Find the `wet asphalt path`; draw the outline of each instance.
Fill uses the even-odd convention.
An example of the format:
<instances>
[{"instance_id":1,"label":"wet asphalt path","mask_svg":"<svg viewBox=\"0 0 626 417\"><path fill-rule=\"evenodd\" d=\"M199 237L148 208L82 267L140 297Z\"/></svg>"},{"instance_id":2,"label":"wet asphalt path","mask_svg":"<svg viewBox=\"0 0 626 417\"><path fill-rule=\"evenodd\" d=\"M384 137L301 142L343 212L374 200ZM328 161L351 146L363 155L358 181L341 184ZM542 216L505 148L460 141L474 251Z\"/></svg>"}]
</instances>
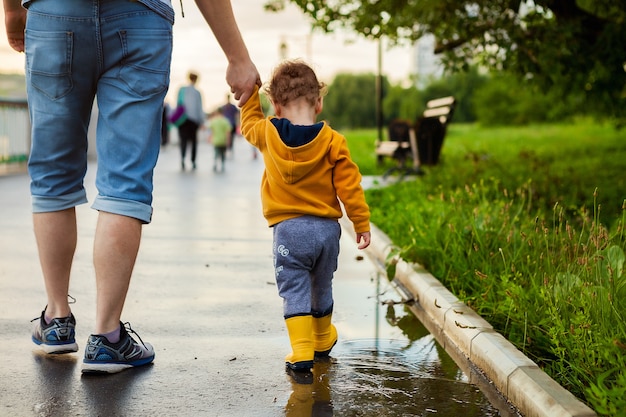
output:
<instances>
[{"instance_id":1,"label":"wet asphalt path","mask_svg":"<svg viewBox=\"0 0 626 417\"><path fill-rule=\"evenodd\" d=\"M141 337L155 346L156 358L153 365L108 376L81 376L80 369L84 345L94 323L95 284L91 255L96 214L88 205L78 207L79 241L74 263L70 293L77 301L72 307L77 320L78 353L53 356L38 353L30 339L31 318L38 317L46 301L32 228L27 174L0 177L0 416L219 416L436 415L499 415L476 387L472 386L426 331L404 331L394 325L404 313L401 306L390 308L379 303L383 299L399 299L388 284L378 282L374 266L358 250L347 232L343 234L339 268L335 280L335 320L340 337L332 363L315 365L315 384L296 385L284 372L284 357L290 348L282 317L281 303L273 280L271 232L262 216L258 190L263 167L261 160L252 160L252 149L240 137L224 174L212 173L212 149L205 143L200 144L197 171L181 171L177 146L171 145L163 149L155 174L154 222L144 228L143 240L122 319L130 322ZM90 200L94 197L94 164L90 166L86 183Z\"/></svg>"}]
</instances>

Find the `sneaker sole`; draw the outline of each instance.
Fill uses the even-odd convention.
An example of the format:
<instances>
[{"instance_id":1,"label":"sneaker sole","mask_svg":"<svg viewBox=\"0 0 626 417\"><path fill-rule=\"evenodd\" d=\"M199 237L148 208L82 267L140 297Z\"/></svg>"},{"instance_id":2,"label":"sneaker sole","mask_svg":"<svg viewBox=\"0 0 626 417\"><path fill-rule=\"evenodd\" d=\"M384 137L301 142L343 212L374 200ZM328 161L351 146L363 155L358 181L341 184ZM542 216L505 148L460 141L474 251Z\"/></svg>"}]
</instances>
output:
<instances>
[{"instance_id":1,"label":"sneaker sole","mask_svg":"<svg viewBox=\"0 0 626 417\"><path fill-rule=\"evenodd\" d=\"M81 371L82 373L105 374L109 374L118 373L123 371L127 369L147 365L153 362L154 357L146 358L142 360L131 363L114 363L92 362L83 362Z\"/></svg>"},{"instance_id":2,"label":"sneaker sole","mask_svg":"<svg viewBox=\"0 0 626 417\"><path fill-rule=\"evenodd\" d=\"M48 354L58 354L73 353L78 351L78 344L74 342L75 343L60 344L56 345L43 343L37 340L33 339L33 341L37 346L37 348Z\"/></svg>"}]
</instances>

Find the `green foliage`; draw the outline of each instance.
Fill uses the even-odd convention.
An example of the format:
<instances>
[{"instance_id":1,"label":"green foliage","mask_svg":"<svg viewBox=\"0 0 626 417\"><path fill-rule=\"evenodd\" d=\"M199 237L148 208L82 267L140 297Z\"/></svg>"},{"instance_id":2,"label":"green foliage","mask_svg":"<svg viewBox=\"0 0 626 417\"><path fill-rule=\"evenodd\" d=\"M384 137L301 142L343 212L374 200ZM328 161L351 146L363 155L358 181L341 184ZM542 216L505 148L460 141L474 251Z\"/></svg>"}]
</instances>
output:
<instances>
[{"instance_id":1,"label":"green foliage","mask_svg":"<svg viewBox=\"0 0 626 417\"><path fill-rule=\"evenodd\" d=\"M421 92L415 87L405 88L398 85L389 87L385 94L383 101L383 112L386 126L394 119L401 119L413 121L417 119L423 112L425 107L425 101Z\"/></svg>"},{"instance_id":2,"label":"green foliage","mask_svg":"<svg viewBox=\"0 0 626 417\"><path fill-rule=\"evenodd\" d=\"M326 120L337 129L375 127L376 125L376 76L373 74L338 74L329 87L328 95L324 99L324 107L323 111L320 115L320 119ZM385 91L388 87L388 82L384 79L383 82Z\"/></svg>"},{"instance_id":3,"label":"green foliage","mask_svg":"<svg viewBox=\"0 0 626 417\"><path fill-rule=\"evenodd\" d=\"M455 108L453 120L454 123L463 123L477 121L477 110L478 104L475 100L475 95L491 82L488 76L480 74L476 66L472 66L465 72L451 74L434 81L425 88L424 95L427 100L448 96L454 96L457 102Z\"/></svg>"},{"instance_id":4,"label":"green foliage","mask_svg":"<svg viewBox=\"0 0 626 417\"><path fill-rule=\"evenodd\" d=\"M597 383L591 383L590 387L587 391L590 399L598 413L609 416L618 416L623 415L624 405L624 398L626 398L626 364L622 363L621 365L603 373L597 379Z\"/></svg>"},{"instance_id":5,"label":"green foliage","mask_svg":"<svg viewBox=\"0 0 626 417\"><path fill-rule=\"evenodd\" d=\"M476 92L475 100L477 116L481 123L487 125L521 125L533 122L545 122L548 118L548 113L551 103L543 94L525 86L514 78L508 77L495 77L480 90Z\"/></svg>"},{"instance_id":6,"label":"green foliage","mask_svg":"<svg viewBox=\"0 0 626 417\"><path fill-rule=\"evenodd\" d=\"M623 50L626 43L626 3L603 0L554 1L550 0L489 0L471 3L459 0L443 2L436 0L409 1L387 0L372 1L360 0L338 0L330 2L315 0L266 0L266 9L279 11L288 3L296 4L311 20L313 26L328 32L340 27L347 27L368 38L384 37L393 42L412 42L427 34L433 34L437 40L434 52L442 54L442 60L447 69L454 71L464 71L477 64L496 72L506 70L545 90L553 90L562 101L572 94L584 100L589 112L622 120L626 119L626 76Z\"/></svg>"},{"instance_id":7,"label":"green foliage","mask_svg":"<svg viewBox=\"0 0 626 417\"><path fill-rule=\"evenodd\" d=\"M270 100L266 94L262 92L259 94L261 105L264 115L268 116L269 115L273 115L274 113L274 109L272 104Z\"/></svg>"},{"instance_id":8,"label":"green foliage","mask_svg":"<svg viewBox=\"0 0 626 417\"><path fill-rule=\"evenodd\" d=\"M20 155L11 155L3 156L5 155L0 155L0 164L9 163L22 163L27 162L28 158L28 155L22 154L18 154Z\"/></svg>"},{"instance_id":9,"label":"green foliage","mask_svg":"<svg viewBox=\"0 0 626 417\"><path fill-rule=\"evenodd\" d=\"M562 100L553 93L545 92L518 80L514 76L501 74L491 77L480 74L474 66L466 73L447 75L438 80L434 80L422 90L414 86L406 88L399 85L389 85L384 78L383 116L385 127L394 119L414 121L422 115L428 100L453 95L457 101L452 123L460 123L477 121L485 126L508 125L524 125L541 122L559 122L572 119L575 115L587 113L581 99L571 94L567 100ZM322 116L336 127L340 126L354 128L371 127L375 126L376 98L375 93L376 77L372 75L361 75L341 74L329 87L329 96L325 101L325 107Z\"/></svg>"},{"instance_id":10,"label":"green foliage","mask_svg":"<svg viewBox=\"0 0 626 417\"><path fill-rule=\"evenodd\" d=\"M545 125L526 128L490 129L464 125L452 125L446 142L444 163L429 170L426 175L413 181L405 180L384 188L374 188L366 191L373 222L389 236L404 259L421 264L562 385L603 415L618 416L626 407L626 272L626 186L623 173L623 157L626 147L621 135L610 127L579 120L575 125ZM352 135L347 134L351 150L360 145ZM357 137L368 140L362 131Z\"/></svg>"}]
</instances>

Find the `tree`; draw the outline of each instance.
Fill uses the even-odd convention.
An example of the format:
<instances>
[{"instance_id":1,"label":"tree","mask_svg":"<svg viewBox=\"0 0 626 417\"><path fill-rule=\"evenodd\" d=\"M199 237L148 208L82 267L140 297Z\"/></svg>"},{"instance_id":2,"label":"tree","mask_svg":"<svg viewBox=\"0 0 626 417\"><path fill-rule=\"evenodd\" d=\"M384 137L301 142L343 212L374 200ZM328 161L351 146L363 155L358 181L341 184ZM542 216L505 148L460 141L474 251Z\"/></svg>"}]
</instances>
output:
<instances>
[{"instance_id":1,"label":"tree","mask_svg":"<svg viewBox=\"0 0 626 417\"><path fill-rule=\"evenodd\" d=\"M329 93L324 99L324 107L319 119L328 120L332 126L338 129L355 128L370 128L376 126L376 104L375 100L376 82L376 75L369 73L364 74L337 74L329 88ZM386 78L383 78L383 92L387 90L389 84Z\"/></svg>"},{"instance_id":2,"label":"tree","mask_svg":"<svg viewBox=\"0 0 626 417\"><path fill-rule=\"evenodd\" d=\"M573 93L583 97L589 109L603 115L624 119L626 115L626 59L624 52L626 41L626 0L477 0L471 2L456 0L337 0L332 1L310 0L268 0L265 7L269 10L279 10L288 2L294 3L311 19L314 26L330 33L338 27L347 27L369 38L385 37L394 43L416 40L429 32L438 39L434 52L441 54L444 65L450 70L466 70L473 64L479 63L493 70L509 71L529 83L560 92L563 97Z\"/></svg>"},{"instance_id":3,"label":"tree","mask_svg":"<svg viewBox=\"0 0 626 417\"><path fill-rule=\"evenodd\" d=\"M392 85L387 90L383 100L383 106L384 122L388 125L393 119L401 119L413 122L422 114L425 108L425 102L420 91L414 86L405 88L400 85Z\"/></svg>"},{"instance_id":4,"label":"tree","mask_svg":"<svg viewBox=\"0 0 626 417\"><path fill-rule=\"evenodd\" d=\"M518 125L545 120L546 110L546 105L540 101L535 99L537 96L527 89L523 88L520 83L510 78L502 77L493 77L482 89L478 90L474 99L478 119L482 125ZM534 110L540 114L534 115L533 113L529 114L528 110ZM534 104L529 106L527 103Z\"/></svg>"}]
</instances>

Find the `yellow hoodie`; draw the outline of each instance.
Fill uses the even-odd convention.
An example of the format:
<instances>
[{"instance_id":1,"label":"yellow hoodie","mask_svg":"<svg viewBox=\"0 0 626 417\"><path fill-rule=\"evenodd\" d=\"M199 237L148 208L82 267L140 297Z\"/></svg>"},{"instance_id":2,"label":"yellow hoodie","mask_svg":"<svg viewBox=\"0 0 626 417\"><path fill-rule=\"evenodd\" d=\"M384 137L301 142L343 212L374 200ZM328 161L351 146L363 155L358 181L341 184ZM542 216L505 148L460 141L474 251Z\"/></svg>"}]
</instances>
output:
<instances>
[{"instance_id":1,"label":"yellow hoodie","mask_svg":"<svg viewBox=\"0 0 626 417\"><path fill-rule=\"evenodd\" d=\"M361 175L356 164L351 160L345 137L333 130L325 121L316 137L304 145L293 147L286 145L271 120L276 118L271 116L266 118L263 114L258 89L242 108L241 117L241 131L246 140L259 149L263 156L265 167L261 185L261 196L264 215L270 226L291 218L307 215L337 219L343 215L339 199L343 203L348 217L352 221L356 234L370 231L369 219L370 215L361 184Z\"/></svg>"}]
</instances>

